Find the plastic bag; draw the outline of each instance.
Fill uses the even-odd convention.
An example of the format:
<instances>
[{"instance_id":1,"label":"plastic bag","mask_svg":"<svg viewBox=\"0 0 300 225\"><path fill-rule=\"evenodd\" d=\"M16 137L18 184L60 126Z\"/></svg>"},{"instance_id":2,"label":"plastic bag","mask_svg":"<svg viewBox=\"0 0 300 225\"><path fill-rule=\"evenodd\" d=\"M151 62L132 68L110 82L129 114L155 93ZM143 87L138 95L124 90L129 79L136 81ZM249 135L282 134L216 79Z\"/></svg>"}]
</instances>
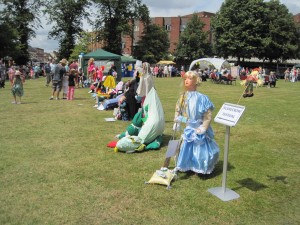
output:
<instances>
[{"instance_id":1,"label":"plastic bag","mask_svg":"<svg viewBox=\"0 0 300 225\"><path fill-rule=\"evenodd\" d=\"M160 170L156 170L148 182L145 183L150 184L158 184L167 186L167 189L170 189L171 187L171 183L175 176L176 176L175 172L172 171L166 168L161 168Z\"/></svg>"}]
</instances>

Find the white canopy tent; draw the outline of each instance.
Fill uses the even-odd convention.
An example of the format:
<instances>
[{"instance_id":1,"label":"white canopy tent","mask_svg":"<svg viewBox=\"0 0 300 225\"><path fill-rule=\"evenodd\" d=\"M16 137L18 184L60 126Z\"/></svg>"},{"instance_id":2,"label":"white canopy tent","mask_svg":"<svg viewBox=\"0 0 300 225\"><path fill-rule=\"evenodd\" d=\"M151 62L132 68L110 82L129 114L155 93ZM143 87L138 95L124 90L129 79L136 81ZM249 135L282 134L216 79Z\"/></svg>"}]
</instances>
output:
<instances>
[{"instance_id":1,"label":"white canopy tent","mask_svg":"<svg viewBox=\"0 0 300 225\"><path fill-rule=\"evenodd\" d=\"M200 59L199 59L192 61L191 66L190 64L189 70L192 70L195 65L197 65L200 67L198 68L205 69L205 68L214 69L212 68L218 69L219 72L222 68L223 67L229 70L230 70L230 64L226 60L219 58L202 58Z\"/></svg>"}]
</instances>

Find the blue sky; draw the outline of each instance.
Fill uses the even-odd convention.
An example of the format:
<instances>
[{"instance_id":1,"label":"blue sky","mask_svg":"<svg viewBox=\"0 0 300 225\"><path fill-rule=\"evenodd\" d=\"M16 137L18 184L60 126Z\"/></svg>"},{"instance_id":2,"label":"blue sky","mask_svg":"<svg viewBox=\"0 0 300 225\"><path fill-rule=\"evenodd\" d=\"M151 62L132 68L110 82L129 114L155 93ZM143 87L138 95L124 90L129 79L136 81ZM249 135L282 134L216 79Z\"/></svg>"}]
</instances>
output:
<instances>
[{"instance_id":1,"label":"blue sky","mask_svg":"<svg viewBox=\"0 0 300 225\"><path fill-rule=\"evenodd\" d=\"M150 13L150 17L156 17L160 16L165 17L179 16L190 14L197 12L205 11L214 13L218 11L221 5L225 1L219 0L165 0L142 0L142 2L148 6ZM51 29L51 25L46 25L46 20L42 18L43 29L38 29L36 32L36 37L31 40L29 44L33 47L43 48L46 52L50 52L58 49L58 42L55 40L47 38L49 30ZM294 15L300 13L300 0L281 0L280 2L286 5L290 12ZM84 21L84 30L91 30L91 27Z\"/></svg>"}]
</instances>

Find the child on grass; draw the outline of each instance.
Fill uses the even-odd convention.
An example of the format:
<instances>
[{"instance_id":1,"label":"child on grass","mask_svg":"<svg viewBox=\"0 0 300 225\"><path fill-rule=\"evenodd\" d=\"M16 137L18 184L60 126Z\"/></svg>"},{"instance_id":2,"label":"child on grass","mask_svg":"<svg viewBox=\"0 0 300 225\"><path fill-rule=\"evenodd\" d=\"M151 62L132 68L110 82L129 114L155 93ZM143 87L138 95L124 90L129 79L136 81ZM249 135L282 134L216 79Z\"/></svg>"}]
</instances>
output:
<instances>
[{"instance_id":1,"label":"child on grass","mask_svg":"<svg viewBox=\"0 0 300 225\"><path fill-rule=\"evenodd\" d=\"M71 69L69 74L68 83L68 87L67 100L73 100L74 98L74 94L76 81L77 75L76 76L76 71L75 69Z\"/></svg>"},{"instance_id":2,"label":"child on grass","mask_svg":"<svg viewBox=\"0 0 300 225\"><path fill-rule=\"evenodd\" d=\"M14 98L13 104L21 104L21 98L24 94L23 85L23 79L21 77L21 73L20 71L16 71L15 76L15 78L13 79L11 91ZM17 96L19 97L19 101L17 103L17 99L16 95Z\"/></svg>"}]
</instances>

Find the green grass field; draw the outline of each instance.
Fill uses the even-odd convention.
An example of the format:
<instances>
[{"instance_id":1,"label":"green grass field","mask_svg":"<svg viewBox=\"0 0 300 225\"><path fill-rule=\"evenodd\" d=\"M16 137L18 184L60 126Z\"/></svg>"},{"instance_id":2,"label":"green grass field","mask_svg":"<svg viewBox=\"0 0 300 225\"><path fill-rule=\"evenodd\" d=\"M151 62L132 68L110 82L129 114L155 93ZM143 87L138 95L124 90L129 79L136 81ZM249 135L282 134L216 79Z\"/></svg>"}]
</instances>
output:
<instances>
[{"instance_id":1,"label":"green grass field","mask_svg":"<svg viewBox=\"0 0 300 225\"><path fill-rule=\"evenodd\" d=\"M300 156L299 152L300 140L300 83L291 83L279 80L276 88L263 87L255 89L255 97L243 99L238 104L245 106L246 110L236 127L231 128L230 144L227 179L227 187L237 192L241 197L232 201L224 202L208 192L209 187L221 187L225 133L225 126L212 122L217 141L221 149L220 160L212 176L208 177L180 173L178 179L173 182L171 190L166 190L165 186L144 184L163 163L168 142L172 134L174 109L180 88L180 78L171 78L155 79L155 85L164 108L166 126L163 145L160 150L131 154L117 153L105 146L119 133L124 131L129 122L105 122L103 118L112 117L112 111L99 111L92 107L95 103L86 89L76 89L74 101L57 100L49 101L51 89L44 86L45 79L27 80L24 86L25 94L23 100L24 104L18 105L11 104L12 98L8 81L5 89L0 89L0 116L1 120L0 145L0 224L152 224L273 224L292 225L300 224ZM202 84L198 91L208 95L215 105L214 117L224 102L237 103L243 91L242 86L213 84L209 81Z\"/></svg>"}]
</instances>

